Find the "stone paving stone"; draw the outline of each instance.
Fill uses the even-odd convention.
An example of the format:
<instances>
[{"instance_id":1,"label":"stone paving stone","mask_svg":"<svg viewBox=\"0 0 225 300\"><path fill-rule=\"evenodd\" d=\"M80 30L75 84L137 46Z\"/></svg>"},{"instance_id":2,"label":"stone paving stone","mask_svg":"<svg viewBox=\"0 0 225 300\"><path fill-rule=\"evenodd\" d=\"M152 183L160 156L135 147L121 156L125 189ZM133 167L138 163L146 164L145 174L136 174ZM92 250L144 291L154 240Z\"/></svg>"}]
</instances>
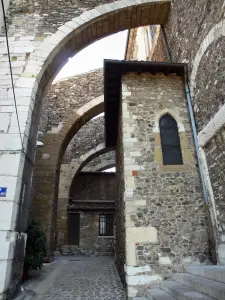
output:
<instances>
[{"instance_id":1,"label":"stone paving stone","mask_svg":"<svg viewBox=\"0 0 225 300\"><path fill-rule=\"evenodd\" d=\"M74 257L70 257L61 270L61 271L49 287L46 293L41 296L43 297L38 296L38 300L102 300L126 300L125 292L117 272L113 259L109 257L92 257L88 258Z\"/></svg>"}]
</instances>

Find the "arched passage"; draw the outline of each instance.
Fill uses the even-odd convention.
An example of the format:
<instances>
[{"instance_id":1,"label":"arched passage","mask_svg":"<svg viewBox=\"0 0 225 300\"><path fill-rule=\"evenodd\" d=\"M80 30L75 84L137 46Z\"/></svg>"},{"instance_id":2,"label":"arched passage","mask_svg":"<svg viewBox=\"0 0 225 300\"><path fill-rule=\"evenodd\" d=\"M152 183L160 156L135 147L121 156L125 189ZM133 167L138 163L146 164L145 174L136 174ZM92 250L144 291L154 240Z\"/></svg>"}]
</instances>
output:
<instances>
[{"instance_id":1,"label":"arched passage","mask_svg":"<svg viewBox=\"0 0 225 300\"><path fill-rule=\"evenodd\" d=\"M40 219L45 227L48 234L51 250L54 250L57 207L58 193L58 188L60 168L63 155L70 141L76 132L87 122L94 117L103 112L104 106L104 99L102 95L86 104L75 112L68 120L61 129L59 133L47 135L42 139L44 146L39 148L36 155L36 166L34 170L34 175L33 184L35 189L39 192L41 196L37 195L33 201L33 205L32 216ZM40 215L40 211L44 211L44 214Z\"/></svg>"},{"instance_id":2,"label":"arched passage","mask_svg":"<svg viewBox=\"0 0 225 300\"><path fill-rule=\"evenodd\" d=\"M79 160L70 165L70 168L67 168L67 170L63 170L60 177L59 192L59 196L57 208L58 213L57 216L57 246L60 247L66 244L67 224L67 208L69 201L70 189L75 183L77 176L80 172L90 161L99 156L113 150L109 148L105 148L105 144L100 144L95 148L81 156Z\"/></svg>"},{"instance_id":3,"label":"arched passage","mask_svg":"<svg viewBox=\"0 0 225 300\"><path fill-rule=\"evenodd\" d=\"M75 54L89 44L103 37L122 30L152 24L163 24L166 19L170 4L170 0L150 0L137 2L133 0L117 1L110 4L106 4L84 13L79 17L73 19L60 27L57 32L43 41L38 48L30 55L29 60L21 77L16 83L16 87L20 88L24 88L24 81L26 81L27 91L33 107L33 98L37 106L35 109L40 110L40 101L45 94L49 86L58 72L65 63L69 57ZM79 129L83 125L92 118L103 111L103 101L95 105L83 111L79 110L68 120L59 133L43 139L45 148L38 152L36 158L36 163L38 166L34 175L34 188L45 197L38 200L46 212L43 222L48 230L48 235L50 243L50 248L54 250L56 221L58 186L60 165L65 150L72 137ZM36 216L40 209L34 205L33 215ZM32 120L27 124L31 126Z\"/></svg>"}]
</instances>

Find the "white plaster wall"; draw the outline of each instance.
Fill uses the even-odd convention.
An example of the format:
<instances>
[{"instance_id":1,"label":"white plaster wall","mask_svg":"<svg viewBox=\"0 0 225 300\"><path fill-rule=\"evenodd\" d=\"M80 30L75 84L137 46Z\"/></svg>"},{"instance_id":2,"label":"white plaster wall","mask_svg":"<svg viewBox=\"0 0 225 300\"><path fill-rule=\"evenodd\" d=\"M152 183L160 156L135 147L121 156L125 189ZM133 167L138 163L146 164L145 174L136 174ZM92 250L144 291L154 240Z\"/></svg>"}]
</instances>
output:
<instances>
[{"instance_id":1,"label":"white plaster wall","mask_svg":"<svg viewBox=\"0 0 225 300\"><path fill-rule=\"evenodd\" d=\"M0 29L2 27L3 23L3 14L2 9L2 5L0 2ZM3 0L4 4L5 12L6 14L9 6L10 0Z\"/></svg>"}]
</instances>

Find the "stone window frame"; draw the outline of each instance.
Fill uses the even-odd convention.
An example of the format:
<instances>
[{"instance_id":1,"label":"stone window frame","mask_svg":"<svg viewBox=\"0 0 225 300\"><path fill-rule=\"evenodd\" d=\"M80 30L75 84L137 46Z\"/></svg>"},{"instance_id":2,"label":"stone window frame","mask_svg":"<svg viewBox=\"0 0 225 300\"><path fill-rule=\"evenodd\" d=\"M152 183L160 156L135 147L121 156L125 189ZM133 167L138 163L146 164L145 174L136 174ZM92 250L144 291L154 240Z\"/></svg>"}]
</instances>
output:
<instances>
[{"instance_id":1,"label":"stone window frame","mask_svg":"<svg viewBox=\"0 0 225 300\"><path fill-rule=\"evenodd\" d=\"M176 121L169 113L165 113L167 114L162 115L159 121L161 144L163 159L163 164L166 165L183 165L183 160L181 148L177 122ZM171 155L171 150L176 152L176 154ZM170 143L168 146L168 137L169 136ZM166 121L166 125L162 124ZM171 145L171 140L173 141ZM166 136L166 141L165 139Z\"/></svg>"},{"instance_id":2,"label":"stone window frame","mask_svg":"<svg viewBox=\"0 0 225 300\"><path fill-rule=\"evenodd\" d=\"M176 109L170 109L166 108L157 112L155 118L153 131L155 135L154 154L154 160L158 167L155 171L162 172L187 172L193 170L193 164L195 167L195 158L192 152L194 150L188 146L188 139L186 131L183 122L182 118L179 115ZM180 140L181 151L183 160L183 164L181 165L164 165L163 162L163 157L161 141L159 122L161 118L161 117L166 114L170 114L174 119L177 122L178 132Z\"/></svg>"}]
</instances>

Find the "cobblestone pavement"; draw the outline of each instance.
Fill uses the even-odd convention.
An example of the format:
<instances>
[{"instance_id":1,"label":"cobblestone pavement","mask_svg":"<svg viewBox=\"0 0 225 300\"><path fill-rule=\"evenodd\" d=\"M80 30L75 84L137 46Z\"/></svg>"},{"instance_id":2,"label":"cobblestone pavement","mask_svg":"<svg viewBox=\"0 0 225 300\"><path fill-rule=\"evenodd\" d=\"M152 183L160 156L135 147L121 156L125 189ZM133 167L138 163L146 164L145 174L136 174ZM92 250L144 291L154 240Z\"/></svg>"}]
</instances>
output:
<instances>
[{"instance_id":1,"label":"cobblestone pavement","mask_svg":"<svg viewBox=\"0 0 225 300\"><path fill-rule=\"evenodd\" d=\"M55 264L55 273L53 272L46 277L34 290L36 292L36 296L32 297L33 300L106 300L126 300L125 292L120 281L114 262L113 258L107 257L70 257L68 258L60 258Z\"/></svg>"}]
</instances>

